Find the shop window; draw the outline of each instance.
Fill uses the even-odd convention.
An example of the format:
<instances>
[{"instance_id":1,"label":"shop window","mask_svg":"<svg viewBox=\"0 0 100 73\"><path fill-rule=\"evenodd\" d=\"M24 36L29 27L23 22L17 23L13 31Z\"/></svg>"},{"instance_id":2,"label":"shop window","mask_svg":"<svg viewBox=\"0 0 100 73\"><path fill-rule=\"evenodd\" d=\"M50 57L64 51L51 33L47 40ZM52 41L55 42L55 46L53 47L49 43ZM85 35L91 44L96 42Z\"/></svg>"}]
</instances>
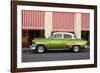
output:
<instances>
[{"instance_id":1,"label":"shop window","mask_svg":"<svg viewBox=\"0 0 100 73\"><path fill-rule=\"evenodd\" d=\"M35 38L44 38L44 30L23 30L22 33L22 47L25 48L23 47L28 47L32 44L32 40Z\"/></svg>"},{"instance_id":2,"label":"shop window","mask_svg":"<svg viewBox=\"0 0 100 73\"><path fill-rule=\"evenodd\" d=\"M81 38L88 41L89 44L90 41L90 36L88 35L90 35L89 31L82 31L81 34Z\"/></svg>"}]
</instances>

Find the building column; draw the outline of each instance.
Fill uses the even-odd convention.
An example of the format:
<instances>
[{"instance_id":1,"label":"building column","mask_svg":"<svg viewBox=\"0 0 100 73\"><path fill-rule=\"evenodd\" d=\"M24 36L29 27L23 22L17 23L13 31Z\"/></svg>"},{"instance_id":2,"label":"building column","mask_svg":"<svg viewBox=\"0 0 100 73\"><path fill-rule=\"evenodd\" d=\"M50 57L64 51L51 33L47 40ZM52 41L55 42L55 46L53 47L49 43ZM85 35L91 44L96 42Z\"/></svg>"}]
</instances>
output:
<instances>
[{"instance_id":1,"label":"building column","mask_svg":"<svg viewBox=\"0 0 100 73\"><path fill-rule=\"evenodd\" d=\"M45 37L47 38L51 36L52 28L52 12L45 12Z\"/></svg>"},{"instance_id":2,"label":"building column","mask_svg":"<svg viewBox=\"0 0 100 73\"><path fill-rule=\"evenodd\" d=\"M81 13L75 13L74 24L74 32L76 36L76 38L81 39Z\"/></svg>"}]
</instances>

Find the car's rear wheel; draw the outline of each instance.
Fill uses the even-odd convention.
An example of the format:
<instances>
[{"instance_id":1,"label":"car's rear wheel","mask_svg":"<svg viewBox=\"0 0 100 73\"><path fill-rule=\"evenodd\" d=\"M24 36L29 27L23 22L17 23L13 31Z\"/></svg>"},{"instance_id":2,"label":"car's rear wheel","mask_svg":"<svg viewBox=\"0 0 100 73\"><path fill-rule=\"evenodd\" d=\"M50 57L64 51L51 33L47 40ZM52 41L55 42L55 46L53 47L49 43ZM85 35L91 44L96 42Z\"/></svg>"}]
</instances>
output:
<instances>
[{"instance_id":1,"label":"car's rear wheel","mask_svg":"<svg viewBox=\"0 0 100 73\"><path fill-rule=\"evenodd\" d=\"M72 47L74 48L72 50L75 52L79 52L80 50L80 46L76 45Z\"/></svg>"},{"instance_id":2,"label":"car's rear wheel","mask_svg":"<svg viewBox=\"0 0 100 73\"><path fill-rule=\"evenodd\" d=\"M35 53L44 53L45 51L45 47L43 45L39 45L37 46L35 51L37 52Z\"/></svg>"}]
</instances>

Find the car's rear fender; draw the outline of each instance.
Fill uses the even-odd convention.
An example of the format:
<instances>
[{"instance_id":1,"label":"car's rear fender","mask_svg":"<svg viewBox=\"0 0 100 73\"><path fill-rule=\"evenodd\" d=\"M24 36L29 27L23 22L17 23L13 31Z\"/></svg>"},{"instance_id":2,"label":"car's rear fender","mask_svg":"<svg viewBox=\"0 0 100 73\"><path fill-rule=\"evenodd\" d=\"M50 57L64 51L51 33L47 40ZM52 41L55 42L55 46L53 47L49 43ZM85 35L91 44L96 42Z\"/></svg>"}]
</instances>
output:
<instances>
[{"instance_id":1,"label":"car's rear fender","mask_svg":"<svg viewBox=\"0 0 100 73\"><path fill-rule=\"evenodd\" d=\"M83 40L68 40L70 41L66 41L65 45L66 43L67 47L71 48L73 45L79 45L80 47L84 47L87 43L87 41Z\"/></svg>"}]
</instances>

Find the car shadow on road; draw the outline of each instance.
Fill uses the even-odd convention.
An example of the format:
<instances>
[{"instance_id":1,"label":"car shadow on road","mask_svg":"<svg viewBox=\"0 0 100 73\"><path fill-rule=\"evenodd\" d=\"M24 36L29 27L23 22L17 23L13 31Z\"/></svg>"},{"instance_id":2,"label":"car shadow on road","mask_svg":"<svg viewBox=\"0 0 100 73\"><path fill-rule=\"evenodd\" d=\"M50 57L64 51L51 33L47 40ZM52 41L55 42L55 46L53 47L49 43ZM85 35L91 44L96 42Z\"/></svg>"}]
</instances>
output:
<instances>
[{"instance_id":1,"label":"car shadow on road","mask_svg":"<svg viewBox=\"0 0 100 73\"><path fill-rule=\"evenodd\" d=\"M70 50L49 50L43 53L40 54L44 54L57 53L76 53L74 52ZM36 51L34 50L29 49L27 50L23 50L21 51L25 53L26 52L27 53L28 51L31 55L31 53L34 54L39 54L34 52ZM82 53L89 52L89 50L82 50L78 52L77 53Z\"/></svg>"}]
</instances>

